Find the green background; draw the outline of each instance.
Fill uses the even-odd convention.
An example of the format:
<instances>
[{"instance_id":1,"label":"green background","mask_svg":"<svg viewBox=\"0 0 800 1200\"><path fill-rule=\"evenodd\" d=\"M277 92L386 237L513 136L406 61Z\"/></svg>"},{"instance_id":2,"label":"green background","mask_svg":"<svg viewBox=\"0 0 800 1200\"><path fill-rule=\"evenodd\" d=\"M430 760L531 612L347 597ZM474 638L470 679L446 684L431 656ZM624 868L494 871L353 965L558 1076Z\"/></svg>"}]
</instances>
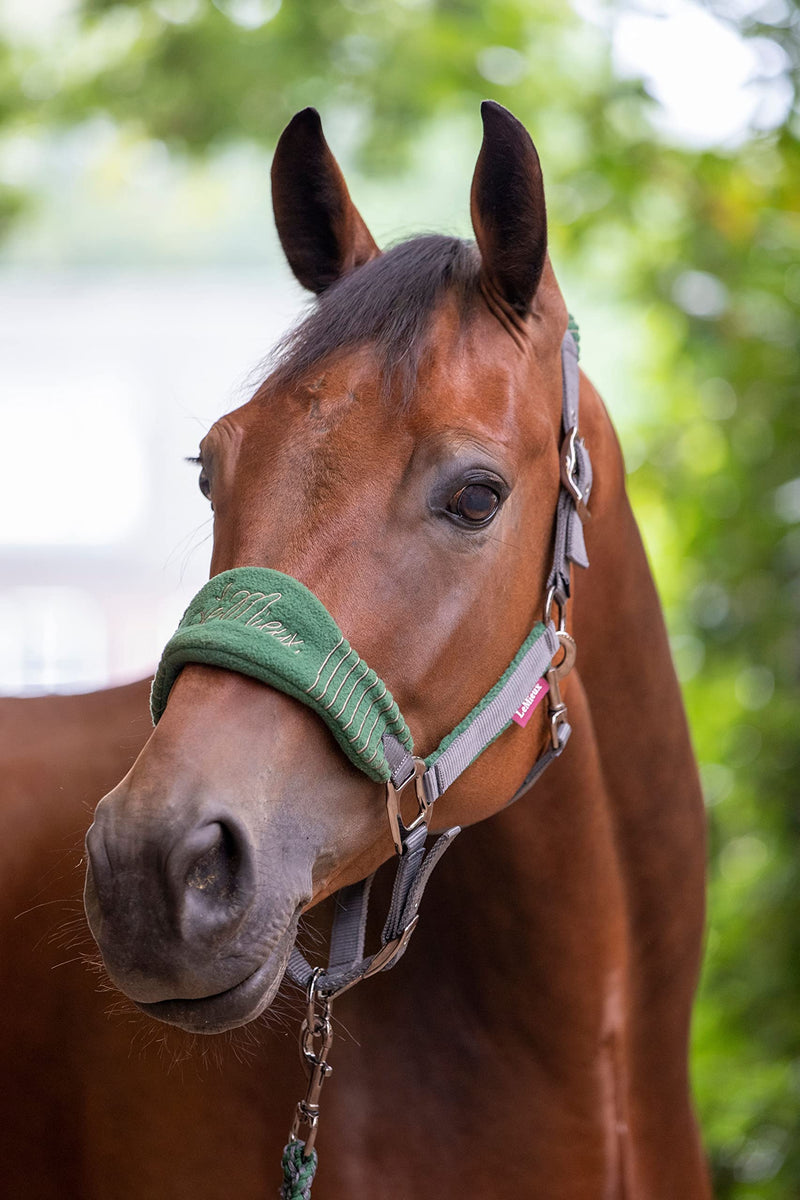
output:
<instances>
[{"instance_id":1,"label":"green background","mask_svg":"<svg viewBox=\"0 0 800 1200\"><path fill-rule=\"evenodd\" d=\"M719 1198L789 1200L800 1195L800 897L797 678L800 665L800 468L798 461L800 306L800 120L797 109L800 12L795 3L720 4L715 12L743 36L778 43L793 100L780 123L747 132L732 149L694 150L658 134L652 119L657 105L637 79L614 77L609 28L625 4L606 4L608 25L587 22L564 3L515 0L302 0L156 0L126 4L88 0L59 16L49 39L9 30L0 50L1 137L59 147L100 128L111 141L97 187L114 190L114 172L130 176L136 155L158 160L169 183L150 250L153 261L179 263L214 258L271 265L276 245L248 240L254 211L268 228L266 168L277 134L298 107L318 106L362 212L383 241L410 220L468 234L466 195L480 134L477 103L488 94L511 108L533 133L546 171L553 259L571 308L581 322L583 363L604 392L623 436L632 494L662 595L702 771L710 829L710 919L703 979L694 1024L693 1081ZM133 260L142 254L117 214L88 234L58 172L33 184L12 178L0 188L5 262ZM203 232L206 209L224 207L226 179L252 177L252 211L242 204L210 247ZM187 220L166 210L184 202Z\"/></svg>"}]
</instances>

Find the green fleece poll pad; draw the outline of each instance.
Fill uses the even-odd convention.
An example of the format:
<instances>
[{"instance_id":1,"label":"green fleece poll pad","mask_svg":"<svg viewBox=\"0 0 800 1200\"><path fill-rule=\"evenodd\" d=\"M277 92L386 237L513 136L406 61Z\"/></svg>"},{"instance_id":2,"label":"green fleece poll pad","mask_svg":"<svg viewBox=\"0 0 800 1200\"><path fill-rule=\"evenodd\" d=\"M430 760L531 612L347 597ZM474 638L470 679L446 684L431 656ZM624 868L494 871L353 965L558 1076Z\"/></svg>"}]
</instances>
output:
<instances>
[{"instance_id":1,"label":"green fleece poll pad","mask_svg":"<svg viewBox=\"0 0 800 1200\"><path fill-rule=\"evenodd\" d=\"M372 779L387 781L392 773L384 753L382 736L390 732L411 752L411 734L388 688L350 645L321 601L299 581L271 568L243 567L224 572L210 579L190 603L175 634L166 645L152 686L151 709L154 724L160 719L177 676L187 663L204 663L245 674L285 692L313 709L327 723L339 745L352 762Z\"/></svg>"}]
</instances>

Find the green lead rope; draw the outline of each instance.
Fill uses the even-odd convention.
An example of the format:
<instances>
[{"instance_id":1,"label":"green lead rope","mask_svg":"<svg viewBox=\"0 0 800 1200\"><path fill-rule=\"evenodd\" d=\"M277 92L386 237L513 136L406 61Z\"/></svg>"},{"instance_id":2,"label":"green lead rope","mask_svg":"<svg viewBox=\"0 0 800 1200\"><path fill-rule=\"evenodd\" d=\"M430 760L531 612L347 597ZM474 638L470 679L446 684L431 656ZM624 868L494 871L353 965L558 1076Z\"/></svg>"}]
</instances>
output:
<instances>
[{"instance_id":1,"label":"green lead rope","mask_svg":"<svg viewBox=\"0 0 800 1200\"><path fill-rule=\"evenodd\" d=\"M304 1157L305 1142L293 1138L285 1147L282 1158L283 1180L279 1200L310 1200L312 1185L318 1162L317 1151L313 1149L309 1158Z\"/></svg>"}]
</instances>

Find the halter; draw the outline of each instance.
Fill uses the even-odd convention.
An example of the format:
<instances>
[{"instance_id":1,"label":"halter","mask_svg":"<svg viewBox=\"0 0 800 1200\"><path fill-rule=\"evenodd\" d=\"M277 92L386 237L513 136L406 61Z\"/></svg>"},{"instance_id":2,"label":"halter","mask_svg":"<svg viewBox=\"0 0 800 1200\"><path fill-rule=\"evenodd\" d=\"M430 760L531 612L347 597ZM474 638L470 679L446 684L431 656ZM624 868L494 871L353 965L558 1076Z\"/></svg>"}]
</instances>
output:
<instances>
[{"instance_id":1,"label":"halter","mask_svg":"<svg viewBox=\"0 0 800 1200\"><path fill-rule=\"evenodd\" d=\"M291 952L286 974L307 993L307 1014L300 1032L301 1054L308 1073L308 1093L299 1103L284 1156L283 1200L308 1197L317 1159L315 1146L321 1086L331 1069L326 1060L332 1039L331 1006L334 999L362 980L397 964L418 922L421 897L436 864L460 831L458 826L447 829L425 850L434 802L513 721L524 726L538 703L548 696L549 741L509 803L524 795L567 744L571 731L559 684L573 666L577 646L566 628L566 604L570 594L571 564L589 567L583 533L592 481L590 457L578 433L579 376L577 327L571 319L561 347L562 387L561 487L556 508L553 563L548 579L543 621L536 624L499 680L427 758L415 757L410 731L386 685L353 649L322 602L296 579L265 567L235 568L212 578L195 597L163 653L152 687L151 707L154 723L160 719L179 671L189 662L212 664L252 676L300 700L323 718L349 760L371 778L385 782L388 820L398 858L390 907L377 952L365 956L364 947L371 877L337 892L327 968L313 967L296 948ZM401 800L413 789L418 812L407 826L401 815ZM297 1137L302 1125L309 1129L305 1142Z\"/></svg>"}]
</instances>

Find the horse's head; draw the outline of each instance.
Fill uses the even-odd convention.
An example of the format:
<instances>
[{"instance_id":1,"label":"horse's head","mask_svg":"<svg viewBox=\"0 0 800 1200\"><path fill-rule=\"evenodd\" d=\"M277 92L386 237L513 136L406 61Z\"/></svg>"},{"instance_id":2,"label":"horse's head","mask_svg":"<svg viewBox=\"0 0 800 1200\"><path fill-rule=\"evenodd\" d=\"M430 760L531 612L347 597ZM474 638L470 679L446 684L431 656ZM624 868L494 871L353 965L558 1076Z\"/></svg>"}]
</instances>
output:
<instances>
[{"instance_id":1,"label":"horse's head","mask_svg":"<svg viewBox=\"0 0 800 1200\"><path fill-rule=\"evenodd\" d=\"M215 509L212 574L248 565L276 568L302 582L320 598L356 650L390 686L420 751L427 754L495 683L541 614L559 489L562 341L568 316L547 257L545 201L537 154L524 128L502 107L483 105L484 138L472 185L471 206L477 245L446 237L415 238L381 254L353 204L313 109L297 115L280 138L273 169L274 206L281 242L298 280L319 295L314 309L283 345L271 375L246 405L218 421L202 442L200 485ZM88 840L87 913L109 974L143 1010L189 1029L212 1032L251 1020L269 1004L282 977L301 912L333 890L366 876L393 853L382 788L348 761L319 717L292 697L234 671L196 664L183 668L152 737L129 775L100 803ZM545 741L544 716L539 711L528 725L501 736L436 804L434 826L477 822L506 804Z\"/></svg>"}]
</instances>

